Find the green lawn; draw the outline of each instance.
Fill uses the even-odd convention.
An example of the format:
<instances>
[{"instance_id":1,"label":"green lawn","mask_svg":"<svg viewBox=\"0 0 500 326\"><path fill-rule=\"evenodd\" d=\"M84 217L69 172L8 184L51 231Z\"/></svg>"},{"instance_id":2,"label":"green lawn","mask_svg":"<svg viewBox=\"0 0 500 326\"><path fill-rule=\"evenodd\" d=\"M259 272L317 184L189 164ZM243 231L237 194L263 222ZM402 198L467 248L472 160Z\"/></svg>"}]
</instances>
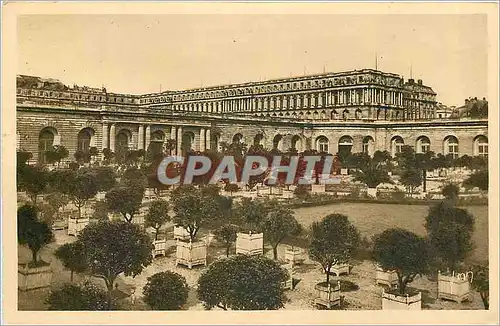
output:
<instances>
[{"instance_id":1,"label":"green lawn","mask_svg":"<svg viewBox=\"0 0 500 326\"><path fill-rule=\"evenodd\" d=\"M352 223L358 228L362 236L370 237L383 231L388 228L399 227L409 230L421 235L425 235L426 231L424 227L425 219L429 206L411 205L379 204L349 203L335 204L322 206L294 209L296 218L304 227L308 228L313 221L317 221L329 214L336 213L347 215ZM473 240L476 246L470 257L470 261L478 262L488 260L488 206L470 206L465 208L475 216L475 230L473 236Z\"/></svg>"}]
</instances>

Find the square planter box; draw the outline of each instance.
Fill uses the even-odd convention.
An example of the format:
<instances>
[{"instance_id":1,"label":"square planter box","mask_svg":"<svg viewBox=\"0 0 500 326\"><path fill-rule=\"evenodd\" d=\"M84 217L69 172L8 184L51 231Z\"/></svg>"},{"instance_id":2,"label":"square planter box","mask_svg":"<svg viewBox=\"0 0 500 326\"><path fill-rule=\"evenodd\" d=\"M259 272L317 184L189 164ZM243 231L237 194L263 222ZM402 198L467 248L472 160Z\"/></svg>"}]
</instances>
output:
<instances>
[{"instance_id":1,"label":"square planter box","mask_svg":"<svg viewBox=\"0 0 500 326\"><path fill-rule=\"evenodd\" d=\"M348 169L346 168L341 168L341 175L348 175Z\"/></svg>"},{"instance_id":2,"label":"square planter box","mask_svg":"<svg viewBox=\"0 0 500 326\"><path fill-rule=\"evenodd\" d=\"M404 296L388 293L383 290L382 295L382 310L421 310L421 294L420 292L416 294L410 296L408 294Z\"/></svg>"},{"instance_id":3,"label":"square planter box","mask_svg":"<svg viewBox=\"0 0 500 326\"><path fill-rule=\"evenodd\" d=\"M311 186L311 193L324 193L326 188L325 189L325 184L314 184L312 185Z\"/></svg>"},{"instance_id":4,"label":"square planter box","mask_svg":"<svg viewBox=\"0 0 500 326\"><path fill-rule=\"evenodd\" d=\"M281 268L287 270L289 276L287 280L286 281L281 283L281 284L284 289L288 289L292 290L293 288L293 280L294 272L293 265L292 263L289 263L281 265Z\"/></svg>"},{"instance_id":5,"label":"square planter box","mask_svg":"<svg viewBox=\"0 0 500 326\"><path fill-rule=\"evenodd\" d=\"M330 275L332 275L334 274L338 276L342 274L349 274L350 272L350 265L348 264L341 264L339 265L335 264L337 265L333 265L330 270Z\"/></svg>"},{"instance_id":6,"label":"square planter box","mask_svg":"<svg viewBox=\"0 0 500 326\"><path fill-rule=\"evenodd\" d=\"M451 275L447 275L439 273L438 276L438 298L450 300L460 303L464 301L469 299L470 295L470 285L469 280L465 274Z\"/></svg>"},{"instance_id":7,"label":"square planter box","mask_svg":"<svg viewBox=\"0 0 500 326\"><path fill-rule=\"evenodd\" d=\"M299 248L286 247L285 252L285 259L292 263L293 265L297 265L303 263L304 259L303 251Z\"/></svg>"},{"instance_id":8,"label":"square planter box","mask_svg":"<svg viewBox=\"0 0 500 326\"><path fill-rule=\"evenodd\" d=\"M89 224L90 220L89 218L85 218L75 219L70 218L69 220L68 218L68 235L71 235L76 236Z\"/></svg>"},{"instance_id":9,"label":"square planter box","mask_svg":"<svg viewBox=\"0 0 500 326\"><path fill-rule=\"evenodd\" d=\"M205 241L191 242L177 241L176 260L176 266L180 264L187 266L190 270L193 266L200 265L207 265L207 247Z\"/></svg>"},{"instance_id":10,"label":"square planter box","mask_svg":"<svg viewBox=\"0 0 500 326\"><path fill-rule=\"evenodd\" d=\"M367 195L372 198L377 198L377 188L367 188Z\"/></svg>"},{"instance_id":11,"label":"square planter box","mask_svg":"<svg viewBox=\"0 0 500 326\"><path fill-rule=\"evenodd\" d=\"M381 267L377 266L376 271L376 284L380 284L385 285L391 287L397 284L398 283L398 279L396 271L386 271L381 268Z\"/></svg>"},{"instance_id":12,"label":"square planter box","mask_svg":"<svg viewBox=\"0 0 500 326\"><path fill-rule=\"evenodd\" d=\"M174 236L173 236L175 240L180 240L185 241L189 240L190 236L188 232L184 227L180 226L174 226Z\"/></svg>"},{"instance_id":13,"label":"square planter box","mask_svg":"<svg viewBox=\"0 0 500 326\"><path fill-rule=\"evenodd\" d=\"M316 284L315 289L315 304L323 306L329 309L334 306L340 305L340 281L336 285L326 284L326 282L322 283Z\"/></svg>"},{"instance_id":14,"label":"square planter box","mask_svg":"<svg viewBox=\"0 0 500 326\"><path fill-rule=\"evenodd\" d=\"M51 283L53 273L52 268L48 265L37 267L32 268L25 264L18 264L18 290L25 291L42 288L49 287Z\"/></svg>"},{"instance_id":15,"label":"square planter box","mask_svg":"<svg viewBox=\"0 0 500 326\"><path fill-rule=\"evenodd\" d=\"M254 234L250 233L237 233L236 246L236 254L240 254L257 255L263 254L263 233L258 233Z\"/></svg>"},{"instance_id":16,"label":"square planter box","mask_svg":"<svg viewBox=\"0 0 500 326\"><path fill-rule=\"evenodd\" d=\"M140 225L144 225L144 214L136 214L138 215L134 215L134 217L132 219L132 223L135 224Z\"/></svg>"},{"instance_id":17,"label":"square planter box","mask_svg":"<svg viewBox=\"0 0 500 326\"><path fill-rule=\"evenodd\" d=\"M52 230L63 230L68 227L68 223L67 220L55 220L52 225Z\"/></svg>"},{"instance_id":18,"label":"square planter box","mask_svg":"<svg viewBox=\"0 0 500 326\"><path fill-rule=\"evenodd\" d=\"M152 252L152 255L154 259L157 256L163 255L164 257L166 254L166 239L160 239L162 240L157 240L153 241L154 248Z\"/></svg>"}]
</instances>

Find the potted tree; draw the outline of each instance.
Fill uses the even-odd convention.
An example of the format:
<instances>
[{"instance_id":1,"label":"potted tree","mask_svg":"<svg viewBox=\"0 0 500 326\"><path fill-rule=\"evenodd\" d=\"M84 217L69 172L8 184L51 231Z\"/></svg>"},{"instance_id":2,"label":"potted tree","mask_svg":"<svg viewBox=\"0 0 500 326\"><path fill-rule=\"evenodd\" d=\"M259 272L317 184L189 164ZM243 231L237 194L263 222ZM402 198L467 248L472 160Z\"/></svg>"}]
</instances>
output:
<instances>
[{"instance_id":1,"label":"potted tree","mask_svg":"<svg viewBox=\"0 0 500 326\"><path fill-rule=\"evenodd\" d=\"M440 265L445 268L445 272L438 271L438 298L455 301L460 303L469 298L471 292L470 287L470 281L467 272L463 270L461 272L459 267L473 247L472 239L472 233L474 222L474 217L465 210L454 207L454 201L451 199L457 197L453 194L448 196L449 201L441 203L429 210L429 214L426 218L426 226L428 233L429 241L435 258L443 263Z\"/></svg>"},{"instance_id":2,"label":"potted tree","mask_svg":"<svg viewBox=\"0 0 500 326\"><path fill-rule=\"evenodd\" d=\"M153 252L153 257L160 255L165 256L166 252L166 238L160 239L158 237L159 231L163 224L170 220L170 216L168 214L169 210L169 206L167 202L163 200L159 199L151 202L148 212L145 217L145 226L154 228L155 236L153 243L154 247Z\"/></svg>"},{"instance_id":3,"label":"potted tree","mask_svg":"<svg viewBox=\"0 0 500 326\"><path fill-rule=\"evenodd\" d=\"M153 248L150 238L146 232L137 225L120 220L114 220L110 221L103 220L91 224L82 231L78 237L78 241L82 243L84 253L89 272L92 276L103 279L108 291L108 307L110 308L112 304L112 295L116 278L121 274L134 277L142 272L144 268L151 264L152 260L151 252Z\"/></svg>"},{"instance_id":4,"label":"potted tree","mask_svg":"<svg viewBox=\"0 0 500 326\"><path fill-rule=\"evenodd\" d=\"M98 188L98 181L95 173L88 170L80 170L76 171L70 170L61 170L56 172L56 175L53 180L62 193L66 194L70 200L78 209L78 215L70 217L68 221L68 235L78 235L81 231L84 228L89 224L90 220L88 216L82 216L82 210L88 202L90 200L97 194Z\"/></svg>"},{"instance_id":5,"label":"potted tree","mask_svg":"<svg viewBox=\"0 0 500 326\"><path fill-rule=\"evenodd\" d=\"M108 191L105 196L108 207L111 212L118 213L122 215L125 220L129 223L139 224L143 224L141 220L133 219L139 213L142 204L143 192L144 188L137 188L133 185L128 186L121 186L113 188Z\"/></svg>"},{"instance_id":6,"label":"potted tree","mask_svg":"<svg viewBox=\"0 0 500 326\"><path fill-rule=\"evenodd\" d=\"M377 186L383 183L388 183L392 184L393 182L390 177L385 166L382 162L378 162L368 157L368 160L360 168L354 175L354 181L359 181L366 184L368 188L367 191L368 196L375 198L377 197Z\"/></svg>"},{"instance_id":7,"label":"potted tree","mask_svg":"<svg viewBox=\"0 0 500 326\"><path fill-rule=\"evenodd\" d=\"M153 310L180 310L187 300L188 296L189 288L184 277L182 275L169 271L160 272L148 277L147 282L143 290L144 298L144 302L148 304Z\"/></svg>"},{"instance_id":8,"label":"potted tree","mask_svg":"<svg viewBox=\"0 0 500 326\"><path fill-rule=\"evenodd\" d=\"M358 247L360 242L360 238L358 230L349 221L347 216L339 214L330 214L318 222L314 222L311 226L311 242L309 248L309 256L314 260L320 263L326 275L326 281L319 283L315 286L316 294L315 304L319 304L328 308L340 304L340 283L334 284L330 284L330 276L332 271L332 267L336 265L338 266L347 265L351 256Z\"/></svg>"},{"instance_id":9,"label":"potted tree","mask_svg":"<svg viewBox=\"0 0 500 326\"><path fill-rule=\"evenodd\" d=\"M82 273L87 270L87 266L85 254L83 246L81 242L75 240L75 242L63 244L56 250L54 254L62 263L64 267L70 270L71 273L70 280L72 283L73 281L74 272L78 273Z\"/></svg>"},{"instance_id":10,"label":"potted tree","mask_svg":"<svg viewBox=\"0 0 500 326\"><path fill-rule=\"evenodd\" d=\"M217 219L220 213L218 189L208 186L197 188L191 185L184 185L175 189L172 193L171 198L174 215L173 222L182 227L189 233L189 242L177 240L176 261L176 265L181 264L187 266L191 269L193 266L202 264L206 266L207 262L207 241L197 241L196 236L201 226L207 221Z\"/></svg>"},{"instance_id":11,"label":"potted tree","mask_svg":"<svg viewBox=\"0 0 500 326\"><path fill-rule=\"evenodd\" d=\"M198 280L198 299L203 302L205 309L209 310L215 307L225 310L275 310L282 308L286 299L282 283L288 279L287 272L275 261L262 256L236 255L231 257L219 260L212 263L202 274Z\"/></svg>"},{"instance_id":12,"label":"potted tree","mask_svg":"<svg viewBox=\"0 0 500 326\"><path fill-rule=\"evenodd\" d=\"M421 310L421 293L408 288L407 285L412 282L417 275L420 275L426 271L429 257L428 246L424 238L406 230L394 228L396 229L389 229L374 237L374 242L373 257L383 270L395 270L398 278L397 288L382 292L382 310Z\"/></svg>"},{"instance_id":13,"label":"potted tree","mask_svg":"<svg viewBox=\"0 0 500 326\"><path fill-rule=\"evenodd\" d=\"M215 235L216 239L224 244L226 249L226 257L229 257L230 251L230 249L232 245L236 240L238 227L235 225L229 224L225 224L227 225L223 225L216 230Z\"/></svg>"},{"instance_id":14,"label":"potted tree","mask_svg":"<svg viewBox=\"0 0 500 326\"><path fill-rule=\"evenodd\" d=\"M22 291L24 291L51 286L50 285L52 278L52 270L49 263L38 259L38 254L41 248L47 244L53 241L53 234L51 228L45 223L38 220L36 207L29 205L24 205L19 208L17 213L18 233L18 243L22 245L27 245L32 254L32 260L27 263L18 264L18 288Z\"/></svg>"},{"instance_id":15,"label":"potted tree","mask_svg":"<svg viewBox=\"0 0 500 326\"><path fill-rule=\"evenodd\" d=\"M241 231L237 233L236 246L236 253L241 254L258 255L263 254L264 244L264 234L261 232L263 219L267 216L269 209L265 202L261 200L253 200L249 198L242 198L241 202L235 207L235 216L240 221Z\"/></svg>"},{"instance_id":16,"label":"potted tree","mask_svg":"<svg viewBox=\"0 0 500 326\"><path fill-rule=\"evenodd\" d=\"M279 204L275 199L270 203L267 216L262 220L262 228L267 231L266 236L267 242L268 240L273 249L273 256L276 261L278 258L278 245L289 236L297 236L301 231L301 226L294 217L292 210Z\"/></svg>"}]
</instances>

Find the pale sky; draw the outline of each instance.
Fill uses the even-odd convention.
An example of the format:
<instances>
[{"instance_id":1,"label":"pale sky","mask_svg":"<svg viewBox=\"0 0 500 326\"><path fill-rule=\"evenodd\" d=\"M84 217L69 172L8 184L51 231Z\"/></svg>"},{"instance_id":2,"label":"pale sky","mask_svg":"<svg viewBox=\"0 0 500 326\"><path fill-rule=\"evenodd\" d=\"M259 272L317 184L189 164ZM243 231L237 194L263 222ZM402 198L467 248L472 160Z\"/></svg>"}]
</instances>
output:
<instances>
[{"instance_id":1,"label":"pale sky","mask_svg":"<svg viewBox=\"0 0 500 326\"><path fill-rule=\"evenodd\" d=\"M179 90L207 86L286 77L326 72L335 72L375 67L375 57L378 52L378 70L395 73L409 78L411 65L414 79L421 79L438 93L438 101L448 105L461 105L468 96L487 97L487 58L488 46L486 15L77 15L37 15L20 17L18 24L18 73L58 79L65 83L100 87L104 85L110 92L140 94L155 92L169 90Z\"/></svg>"}]
</instances>

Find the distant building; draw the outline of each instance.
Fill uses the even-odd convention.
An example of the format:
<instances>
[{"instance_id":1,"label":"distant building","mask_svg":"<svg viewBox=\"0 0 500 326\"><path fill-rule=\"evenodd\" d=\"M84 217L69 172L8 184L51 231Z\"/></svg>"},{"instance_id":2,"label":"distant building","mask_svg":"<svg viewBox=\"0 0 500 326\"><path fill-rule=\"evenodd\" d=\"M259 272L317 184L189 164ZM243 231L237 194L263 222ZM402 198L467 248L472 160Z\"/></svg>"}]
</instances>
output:
<instances>
[{"instance_id":1,"label":"distant building","mask_svg":"<svg viewBox=\"0 0 500 326\"><path fill-rule=\"evenodd\" d=\"M343 152L365 152L371 155L377 150L387 150L394 156L405 145L413 146L417 152L431 151L448 155L487 155L488 120L484 116L473 120L470 115L463 119L445 119L436 117L437 109L436 93L422 82L411 79L406 82L400 75L369 69L286 78L262 81L138 95L110 93L106 89L76 86L70 87L56 80L30 76L17 76L17 130L18 148L32 152L34 160L43 161L46 151L57 145L67 147L72 161L76 151L87 151L94 146L101 154L104 148L116 153L126 150L164 151L168 143L171 154L183 155L187 150L203 151L208 149L219 150L221 143L243 142L249 146L259 144L271 149L303 151L309 149L333 154Z\"/></svg>"},{"instance_id":2,"label":"distant building","mask_svg":"<svg viewBox=\"0 0 500 326\"><path fill-rule=\"evenodd\" d=\"M451 117L456 108L455 106L447 106L441 103L438 103L436 107L436 118L439 119L447 119Z\"/></svg>"}]
</instances>

